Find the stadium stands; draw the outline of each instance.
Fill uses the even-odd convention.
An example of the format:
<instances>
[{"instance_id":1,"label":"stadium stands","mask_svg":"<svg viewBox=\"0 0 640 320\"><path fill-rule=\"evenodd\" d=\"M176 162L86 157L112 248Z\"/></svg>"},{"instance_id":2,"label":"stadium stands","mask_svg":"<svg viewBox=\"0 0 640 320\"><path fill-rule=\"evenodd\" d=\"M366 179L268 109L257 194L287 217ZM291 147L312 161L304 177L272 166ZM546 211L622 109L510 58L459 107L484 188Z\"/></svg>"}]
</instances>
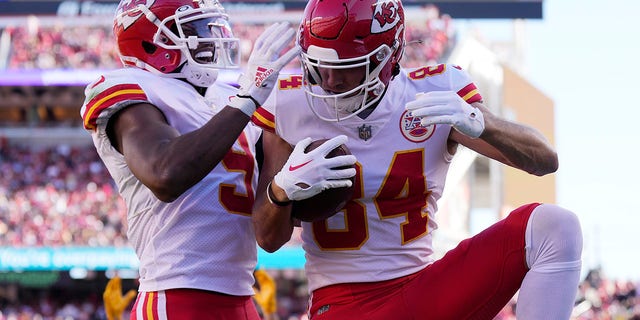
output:
<instances>
[{"instance_id":1,"label":"stadium stands","mask_svg":"<svg viewBox=\"0 0 640 320\"><path fill-rule=\"evenodd\" d=\"M9 145L5 142L0 148L0 169L3 173L0 177L0 246L24 247L35 246L126 246L125 210L123 202L120 198L107 171L101 163L93 147L70 147L64 144L40 150L35 150L21 145Z\"/></svg>"},{"instance_id":2,"label":"stadium stands","mask_svg":"<svg viewBox=\"0 0 640 320\"><path fill-rule=\"evenodd\" d=\"M0 66L6 65L6 69L107 69L116 68L120 66L110 27L106 26L66 26L58 24L42 26L36 23L31 24L8 27L1 31L11 40L6 61L0 61ZM403 64L408 67L436 63L445 61L447 53L454 45L455 36L451 17L445 15L440 17L437 7L430 6L424 9L428 19L410 21L406 33L408 45L405 52ZM241 55L246 63L252 48L252 39L257 38L264 28L265 24L251 24L235 23L233 27L235 36L241 39ZM291 66L295 66L298 62L294 61Z\"/></svg>"}]
</instances>

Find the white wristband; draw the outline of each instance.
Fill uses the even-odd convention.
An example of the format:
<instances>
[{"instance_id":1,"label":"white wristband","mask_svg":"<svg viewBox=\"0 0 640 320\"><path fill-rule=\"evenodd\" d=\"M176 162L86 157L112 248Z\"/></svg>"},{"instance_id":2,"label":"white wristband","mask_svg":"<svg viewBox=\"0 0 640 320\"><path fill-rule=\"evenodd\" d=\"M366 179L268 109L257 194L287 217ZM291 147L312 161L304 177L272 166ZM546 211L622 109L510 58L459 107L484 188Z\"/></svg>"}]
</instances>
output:
<instances>
[{"instance_id":1,"label":"white wristband","mask_svg":"<svg viewBox=\"0 0 640 320\"><path fill-rule=\"evenodd\" d=\"M228 105L229 106L238 109L250 117L252 117L252 116L255 111L257 107L251 98L244 98L236 96L233 97L232 96Z\"/></svg>"},{"instance_id":2,"label":"white wristband","mask_svg":"<svg viewBox=\"0 0 640 320\"><path fill-rule=\"evenodd\" d=\"M271 187L272 182L269 182L268 186L267 187L267 198L270 203L273 204L278 207L285 207L291 204L292 202L291 200L283 201L279 201L275 200L275 196Z\"/></svg>"}]
</instances>

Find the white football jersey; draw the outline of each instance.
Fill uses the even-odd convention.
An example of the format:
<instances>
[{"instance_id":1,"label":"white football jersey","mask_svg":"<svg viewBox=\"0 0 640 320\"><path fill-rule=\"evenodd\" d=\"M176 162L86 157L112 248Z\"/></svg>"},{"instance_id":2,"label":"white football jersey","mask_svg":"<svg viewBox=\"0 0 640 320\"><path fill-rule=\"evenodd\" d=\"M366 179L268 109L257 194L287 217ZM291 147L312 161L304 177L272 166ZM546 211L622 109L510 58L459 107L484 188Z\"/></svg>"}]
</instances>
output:
<instances>
[{"instance_id":1,"label":"white football jersey","mask_svg":"<svg viewBox=\"0 0 640 320\"><path fill-rule=\"evenodd\" d=\"M162 111L169 124L183 135L201 127L216 114L215 108L222 108L236 91L233 87L217 84L208 90L214 94L205 98L198 94L191 85L176 79L160 77L136 68L126 68L106 73L94 82L88 85L85 91L86 100L81 110L85 128L91 133L96 149L115 181L128 209L128 238L140 260L140 291L155 291L176 288L190 288L214 291L234 295L253 295L253 273L257 257L255 237L250 217L258 171L255 159L255 144L261 131L253 125L248 125L219 165L200 181L171 203L162 202L132 174L122 155L112 147L106 132L107 123L111 115L122 109L141 102L151 103Z\"/></svg>"},{"instance_id":2,"label":"white football jersey","mask_svg":"<svg viewBox=\"0 0 640 320\"><path fill-rule=\"evenodd\" d=\"M481 97L467 73L452 65L438 65L402 71L391 83L385 95L372 113L365 119L356 116L339 122L328 122L320 120L310 111L302 85L302 76L281 76L274 92L266 103L254 115L254 123L275 133L293 145L308 136L314 139L330 138L343 133L348 137L347 146L357 159L356 191L352 199L343 210L327 220L311 223L302 222L302 238L307 260L305 268L310 290L338 283L382 281L407 275L419 271L432 261L432 231L438 228L433 216L437 210L436 202L442 194L448 169L453 156L447 149L447 142L451 127L447 125L420 126L420 121L405 110L405 104L413 99L418 92L454 90L469 103L480 101Z\"/></svg>"}]
</instances>

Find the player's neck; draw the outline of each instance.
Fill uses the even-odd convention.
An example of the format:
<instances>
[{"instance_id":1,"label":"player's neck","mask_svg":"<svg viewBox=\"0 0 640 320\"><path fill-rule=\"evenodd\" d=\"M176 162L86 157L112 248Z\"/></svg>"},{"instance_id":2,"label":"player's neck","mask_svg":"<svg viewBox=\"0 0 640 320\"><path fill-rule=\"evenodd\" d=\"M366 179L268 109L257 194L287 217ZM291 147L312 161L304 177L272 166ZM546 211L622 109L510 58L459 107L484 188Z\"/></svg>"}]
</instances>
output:
<instances>
[{"instance_id":1,"label":"player's neck","mask_svg":"<svg viewBox=\"0 0 640 320\"><path fill-rule=\"evenodd\" d=\"M371 106L359 113L358 114L357 116L364 120L365 119L374 111L376 106L377 106L377 102L375 105Z\"/></svg>"},{"instance_id":2,"label":"player's neck","mask_svg":"<svg viewBox=\"0 0 640 320\"><path fill-rule=\"evenodd\" d=\"M385 90L382 94L382 95L378 101L373 104L365 109L366 110L361 111L357 116L364 120L365 119L372 113L379 104L384 97L384 96L386 92L386 87Z\"/></svg>"},{"instance_id":3,"label":"player's neck","mask_svg":"<svg viewBox=\"0 0 640 320\"><path fill-rule=\"evenodd\" d=\"M202 96L204 97L208 88L196 86L194 86L195 90Z\"/></svg>"},{"instance_id":4,"label":"player's neck","mask_svg":"<svg viewBox=\"0 0 640 320\"><path fill-rule=\"evenodd\" d=\"M194 85L187 80L183 78L178 78L181 80L192 86L200 95L204 97L208 88L205 87L201 87Z\"/></svg>"}]
</instances>

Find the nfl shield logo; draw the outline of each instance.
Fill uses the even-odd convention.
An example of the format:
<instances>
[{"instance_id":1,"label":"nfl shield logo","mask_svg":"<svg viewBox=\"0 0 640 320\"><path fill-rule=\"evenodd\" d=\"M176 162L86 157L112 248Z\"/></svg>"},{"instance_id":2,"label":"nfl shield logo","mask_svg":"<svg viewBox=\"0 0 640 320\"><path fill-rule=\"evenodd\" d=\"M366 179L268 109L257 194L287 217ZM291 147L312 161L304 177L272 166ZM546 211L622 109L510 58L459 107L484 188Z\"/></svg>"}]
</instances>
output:
<instances>
[{"instance_id":1,"label":"nfl shield logo","mask_svg":"<svg viewBox=\"0 0 640 320\"><path fill-rule=\"evenodd\" d=\"M366 141L371 138L372 134L371 126L370 125L368 126L364 124L362 126L358 127L358 131L359 135L360 138Z\"/></svg>"}]
</instances>

